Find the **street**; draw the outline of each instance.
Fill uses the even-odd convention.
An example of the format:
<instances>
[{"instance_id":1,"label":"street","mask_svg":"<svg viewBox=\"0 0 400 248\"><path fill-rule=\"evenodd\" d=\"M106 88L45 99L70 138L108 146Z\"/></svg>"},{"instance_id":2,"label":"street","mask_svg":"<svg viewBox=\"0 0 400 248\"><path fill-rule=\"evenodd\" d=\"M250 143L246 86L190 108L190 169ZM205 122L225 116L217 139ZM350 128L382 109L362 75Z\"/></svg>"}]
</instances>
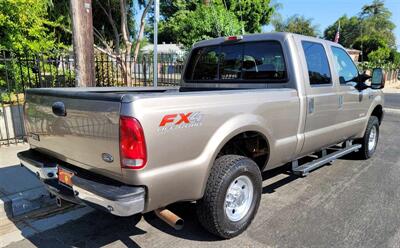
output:
<instances>
[{"instance_id":1,"label":"street","mask_svg":"<svg viewBox=\"0 0 400 248\"><path fill-rule=\"evenodd\" d=\"M385 107L387 108L391 108L400 109L400 94L392 93L386 93L385 96Z\"/></svg>"},{"instance_id":2,"label":"street","mask_svg":"<svg viewBox=\"0 0 400 248\"><path fill-rule=\"evenodd\" d=\"M172 209L186 221L183 231L176 231L160 220L152 213L130 218L119 218L98 211L94 211L76 220L9 245L8 247L97 247L101 246L116 247L267 247L400 247L400 154L398 150L400 139L398 128L400 124L400 115L387 113L381 128L379 145L375 155L372 159L365 161L354 160L351 156L336 161L330 166L325 166L313 172L305 178L299 178L287 172L287 168L282 168L264 173L263 194L259 211L254 221L246 232L234 239L223 241L205 232L197 222L193 204L188 203L172 205ZM386 103L398 102L390 100Z\"/></svg>"}]
</instances>

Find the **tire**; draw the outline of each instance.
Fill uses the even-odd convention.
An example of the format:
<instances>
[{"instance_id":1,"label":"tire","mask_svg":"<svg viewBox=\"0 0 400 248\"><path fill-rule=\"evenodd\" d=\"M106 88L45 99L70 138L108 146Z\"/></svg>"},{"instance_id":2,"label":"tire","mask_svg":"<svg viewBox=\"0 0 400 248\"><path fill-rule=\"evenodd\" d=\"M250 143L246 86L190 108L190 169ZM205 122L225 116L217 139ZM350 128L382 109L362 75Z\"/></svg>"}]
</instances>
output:
<instances>
[{"instance_id":1,"label":"tire","mask_svg":"<svg viewBox=\"0 0 400 248\"><path fill-rule=\"evenodd\" d=\"M219 158L215 161L210 173L203 198L197 202L197 214L200 224L208 231L224 239L232 238L242 233L251 223L258 209L261 197L262 183L262 178L260 170L254 161L246 157L235 155L226 155ZM228 189L231 194L228 195Z\"/></svg>"},{"instance_id":2,"label":"tire","mask_svg":"<svg viewBox=\"0 0 400 248\"><path fill-rule=\"evenodd\" d=\"M360 139L355 142L362 145L358 153L361 159L368 159L372 157L375 152L378 143L379 137L379 121L377 117L372 115L369 119L365 133L363 138ZM375 140L374 141L374 145L370 142L370 138Z\"/></svg>"}]
</instances>

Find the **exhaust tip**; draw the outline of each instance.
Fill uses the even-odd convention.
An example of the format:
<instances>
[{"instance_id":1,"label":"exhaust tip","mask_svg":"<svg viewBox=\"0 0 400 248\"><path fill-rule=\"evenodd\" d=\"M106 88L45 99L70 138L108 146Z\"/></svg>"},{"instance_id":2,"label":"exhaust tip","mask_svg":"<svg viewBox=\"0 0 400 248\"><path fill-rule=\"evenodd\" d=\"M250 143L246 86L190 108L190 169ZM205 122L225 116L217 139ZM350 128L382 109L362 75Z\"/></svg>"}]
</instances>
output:
<instances>
[{"instance_id":1,"label":"exhaust tip","mask_svg":"<svg viewBox=\"0 0 400 248\"><path fill-rule=\"evenodd\" d=\"M157 216L166 223L172 227L176 230L182 230L184 226L184 220L169 210L167 209L161 208L154 211Z\"/></svg>"},{"instance_id":2,"label":"exhaust tip","mask_svg":"<svg viewBox=\"0 0 400 248\"><path fill-rule=\"evenodd\" d=\"M173 227L177 230L182 230L184 226L184 220L182 219L178 219L175 224L175 227Z\"/></svg>"}]
</instances>

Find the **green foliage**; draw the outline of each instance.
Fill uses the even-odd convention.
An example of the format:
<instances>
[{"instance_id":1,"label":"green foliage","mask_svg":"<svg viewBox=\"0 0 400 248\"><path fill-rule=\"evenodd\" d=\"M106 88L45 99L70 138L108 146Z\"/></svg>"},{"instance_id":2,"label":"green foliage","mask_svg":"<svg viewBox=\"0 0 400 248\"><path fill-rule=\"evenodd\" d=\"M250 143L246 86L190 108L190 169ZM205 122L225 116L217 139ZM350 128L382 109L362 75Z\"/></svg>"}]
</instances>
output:
<instances>
[{"instance_id":1,"label":"green foliage","mask_svg":"<svg viewBox=\"0 0 400 248\"><path fill-rule=\"evenodd\" d=\"M312 18L308 19L303 16L295 15L292 16L285 20L278 18L272 21L272 23L275 29L275 31L280 32L289 32L304 35L310 36L314 36L314 37L318 36L318 27L312 23Z\"/></svg>"},{"instance_id":2,"label":"green foliage","mask_svg":"<svg viewBox=\"0 0 400 248\"><path fill-rule=\"evenodd\" d=\"M370 62L377 63L382 63L386 62L390 55L391 50L387 47L379 47L378 49L373 51L368 54L368 59Z\"/></svg>"},{"instance_id":3,"label":"green foliage","mask_svg":"<svg viewBox=\"0 0 400 248\"><path fill-rule=\"evenodd\" d=\"M400 51L399 53L396 49L392 49L390 53L389 61L393 61L391 62L398 68L400 68Z\"/></svg>"},{"instance_id":4,"label":"green foliage","mask_svg":"<svg viewBox=\"0 0 400 248\"><path fill-rule=\"evenodd\" d=\"M69 47L72 43L72 20L70 14L70 0L52 0L49 8L48 9L48 17L47 17L49 21L47 23L48 27L54 34L55 41L59 44L64 48Z\"/></svg>"},{"instance_id":5,"label":"green foliage","mask_svg":"<svg viewBox=\"0 0 400 248\"><path fill-rule=\"evenodd\" d=\"M160 2L160 11L162 19L159 25L159 41L164 42L181 43L188 47L198 40L234 34L251 33L260 32L263 25L268 24L274 11L274 7L271 4L271 0L220 0L208 1L207 5L204 0L195 0L191 1L179 0L166 0ZM152 29L148 27L147 32L152 40Z\"/></svg>"},{"instance_id":6,"label":"green foliage","mask_svg":"<svg viewBox=\"0 0 400 248\"><path fill-rule=\"evenodd\" d=\"M359 18L354 16L349 18L345 15L344 15L338 19L335 23L327 27L324 32L324 38L328 40L334 40L340 21L340 44L341 44L345 47L352 48L355 42L360 35L361 31L361 22Z\"/></svg>"},{"instance_id":7,"label":"green foliage","mask_svg":"<svg viewBox=\"0 0 400 248\"><path fill-rule=\"evenodd\" d=\"M5 50L22 51L27 50L35 52L54 49L58 48L60 44L57 43L55 39L55 33L51 31L51 27L54 23L48 19L48 10L51 4L50 0L4 0L0 2L0 50Z\"/></svg>"},{"instance_id":8,"label":"green foliage","mask_svg":"<svg viewBox=\"0 0 400 248\"><path fill-rule=\"evenodd\" d=\"M213 2L209 6L201 4L198 5L195 10L180 10L166 21L160 23L160 32L164 35L162 40L168 40L180 43L187 47L192 46L196 41L222 36L227 36L241 33L242 24L232 12L227 10L223 4L219 2ZM168 33L169 39L165 37Z\"/></svg>"},{"instance_id":9,"label":"green foliage","mask_svg":"<svg viewBox=\"0 0 400 248\"><path fill-rule=\"evenodd\" d=\"M120 0L93 0L93 23L94 31L97 32L95 36L95 43L102 46L102 42L108 43L111 47L115 48L117 42L113 28L114 24L119 37L121 34L121 21ZM128 30L131 37L136 37L135 18L134 6L135 0L126 0L126 9L129 10L127 14ZM140 0L136 0L137 4L141 7L148 1ZM114 23L111 23L110 18L112 19ZM124 45L121 42L120 46ZM69 0L63 0L66 1L71 1ZM101 36L101 40L99 39Z\"/></svg>"},{"instance_id":10,"label":"green foliage","mask_svg":"<svg viewBox=\"0 0 400 248\"><path fill-rule=\"evenodd\" d=\"M274 7L271 6L271 0L223 0L226 4L227 9L234 13L238 19L238 20L243 21L244 31L248 33L257 33L261 32L262 26L269 24L271 17L274 12Z\"/></svg>"},{"instance_id":11,"label":"green foliage","mask_svg":"<svg viewBox=\"0 0 400 248\"><path fill-rule=\"evenodd\" d=\"M394 64L399 64L394 62L395 55L390 55L392 50L395 50L395 36L393 31L396 25L390 20L392 13L385 6L383 0L374 0L371 4L365 5L361 8L360 14L349 18L345 16L340 17L336 22L328 27L324 32L324 38L330 40L334 39L340 19L340 38L339 43L346 47L361 50L363 53L363 61L368 60L370 65Z\"/></svg>"}]
</instances>

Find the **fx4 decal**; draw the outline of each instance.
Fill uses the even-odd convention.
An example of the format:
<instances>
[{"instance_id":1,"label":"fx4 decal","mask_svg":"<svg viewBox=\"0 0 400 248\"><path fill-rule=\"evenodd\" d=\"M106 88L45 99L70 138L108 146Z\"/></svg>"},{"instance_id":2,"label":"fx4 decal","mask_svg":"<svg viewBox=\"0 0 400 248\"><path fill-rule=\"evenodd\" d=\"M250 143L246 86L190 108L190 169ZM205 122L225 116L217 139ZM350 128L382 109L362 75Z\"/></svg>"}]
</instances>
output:
<instances>
[{"instance_id":1,"label":"fx4 decal","mask_svg":"<svg viewBox=\"0 0 400 248\"><path fill-rule=\"evenodd\" d=\"M202 123L202 114L199 112L189 112L187 113L182 113L170 114L164 115L159 124L158 131L159 132L165 132L171 130L185 128L190 128L200 126Z\"/></svg>"}]
</instances>

